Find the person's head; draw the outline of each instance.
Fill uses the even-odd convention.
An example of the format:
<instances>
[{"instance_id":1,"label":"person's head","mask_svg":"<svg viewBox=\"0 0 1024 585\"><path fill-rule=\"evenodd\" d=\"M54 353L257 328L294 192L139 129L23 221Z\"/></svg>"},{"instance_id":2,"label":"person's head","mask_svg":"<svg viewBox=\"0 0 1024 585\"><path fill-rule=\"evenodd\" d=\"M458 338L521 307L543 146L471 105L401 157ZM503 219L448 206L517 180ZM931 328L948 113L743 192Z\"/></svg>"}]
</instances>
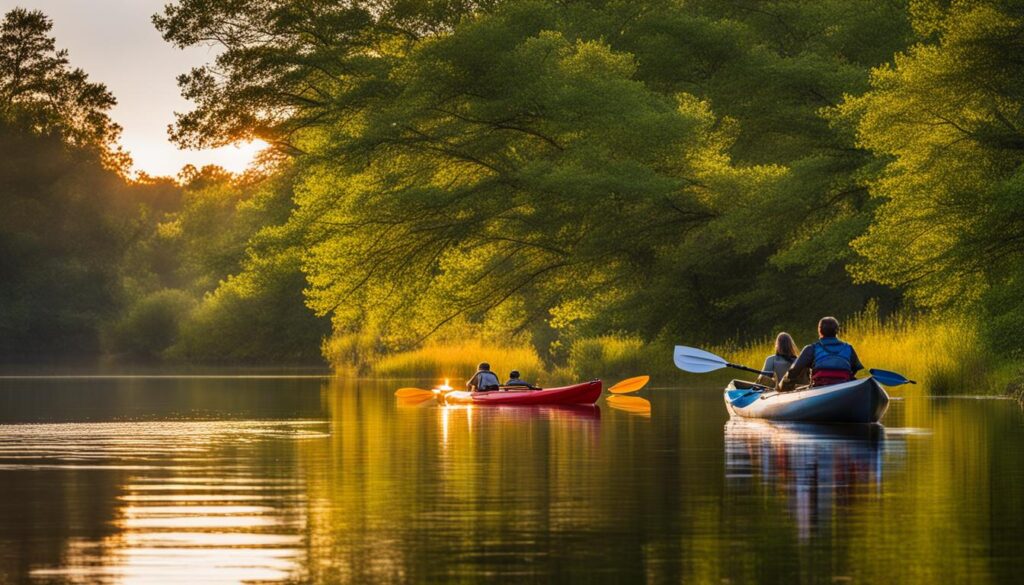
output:
<instances>
[{"instance_id":1,"label":"person's head","mask_svg":"<svg viewBox=\"0 0 1024 585\"><path fill-rule=\"evenodd\" d=\"M775 354L790 357L796 357L797 355L795 342L790 334L786 332L779 332L775 341Z\"/></svg>"},{"instance_id":2,"label":"person's head","mask_svg":"<svg viewBox=\"0 0 1024 585\"><path fill-rule=\"evenodd\" d=\"M821 319L818 324L818 330L819 336L823 338L830 337L835 337L838 335L840 328L839 321L834 317L828 316Z\"/></svg>"},{"instance_id":3,"label":"person's head","mask_svg":"<svg viewBox=\"0 0 1024 585\"><path fill-rule=\"evenodd\" d=\"M519 379L520 375L520 371L512 370L509 375L511 380L512 379Z\"/></svg>"},{"instance_id":4,"label":"person's head","mask_svg":"<svg viewBox=\"0 0 1024 585\"><path fill-rule=\"evenodd\" d=\"M490 367L489 363L485 362L481 362L478 367L478 371L489 371Z\"/></svg>"}]
</instances>

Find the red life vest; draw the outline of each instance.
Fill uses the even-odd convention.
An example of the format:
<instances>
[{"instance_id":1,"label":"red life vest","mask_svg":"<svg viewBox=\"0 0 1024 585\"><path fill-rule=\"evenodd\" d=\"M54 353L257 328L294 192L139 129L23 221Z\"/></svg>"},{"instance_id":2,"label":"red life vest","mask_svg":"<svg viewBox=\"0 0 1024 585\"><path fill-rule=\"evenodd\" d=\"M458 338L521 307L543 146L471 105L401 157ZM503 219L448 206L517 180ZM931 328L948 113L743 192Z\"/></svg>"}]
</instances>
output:
<instances>
[{"instance_id":1,"label":"red life vest","mask_svg":"<svg viewBox=\"0 0 1024 585\"><path fill-rule=\"evenodd\" d=\"M811 377L812 381L812 386L823 386L845 382L854 379L853 375L849 370L837 369L814 369Z\"/></svg>"}]
</instances>

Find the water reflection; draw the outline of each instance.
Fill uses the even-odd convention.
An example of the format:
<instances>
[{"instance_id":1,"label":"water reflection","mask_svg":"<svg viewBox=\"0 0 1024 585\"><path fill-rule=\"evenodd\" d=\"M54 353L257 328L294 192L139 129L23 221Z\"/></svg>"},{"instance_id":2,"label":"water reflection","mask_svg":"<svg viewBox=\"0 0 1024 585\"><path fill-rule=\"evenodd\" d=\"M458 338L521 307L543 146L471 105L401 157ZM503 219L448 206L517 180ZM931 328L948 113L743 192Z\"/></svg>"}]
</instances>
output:
<instances>
[{"instance_id":1,"label":"water reflection","mask_svg":"<svg viewBox=\"0 0 1024 585\"><path fill-rule=\"evenodd\" d=\"M887 438L883 425L834 425L795 423L783 423L746 419L730 419L725 425L726 478L729 487L743 489L756 482L773 494L785 496L790 514L796 522L798 539L807 540L831 522L838 509L848 507L861 497L881 494L883 482L883 457L886 452L902 451L906 448L900 437Z\"/></svg>"},{"instance_id":2,"label":"water reflection","mask_svg":"<svg viewBox=\"0 0 1024 585\"><path fill-rule=\"evenodd\" d=\"M0 426L0 460L5 471L19 473L50 472L61 487L74 490L64 496L74 514L87 509L102 516L88 521L106 527L101 535L69 535L55 562L34 566L28 574L35 581L78 583L158 583L188 581L207 583L269 582L290 579L302 573L305 485L296 478L269 474L265 459L276 451L290 451L296 441L323 439L326 426L322 421L248 422L179 421L155 423L36 424ZM75 521L58 515L54 518L30 516L47 531L61 530L60 522ZM114 491L95 498L91 486L95 481ZM285 444L264 443L268 438L287 439ZM97 473L114 474L114 478L88 475Z\"/></svg>"},{"instance_id":3,"label":"water reflection","mask_svg":"<svg viewBox=\"0 0 1024 585\"><path fill-rule=\"evenodd\" d=\"M1019 581L1024 530L1024 449L1021 411L1004 401L910 399L895 401L883 427L821 427L727 420L718 388L654 393L659 415L647 419L609 407L441 407L431 400L410 408L395 401L394 382L338 379L272 386L243 381L140 382L135 386L56 383L41 388L0 382L0 418L0 435L0 583L258 582L325 583L411 582L779 583L1011 583Z\"/></svg>"}]
</instances>

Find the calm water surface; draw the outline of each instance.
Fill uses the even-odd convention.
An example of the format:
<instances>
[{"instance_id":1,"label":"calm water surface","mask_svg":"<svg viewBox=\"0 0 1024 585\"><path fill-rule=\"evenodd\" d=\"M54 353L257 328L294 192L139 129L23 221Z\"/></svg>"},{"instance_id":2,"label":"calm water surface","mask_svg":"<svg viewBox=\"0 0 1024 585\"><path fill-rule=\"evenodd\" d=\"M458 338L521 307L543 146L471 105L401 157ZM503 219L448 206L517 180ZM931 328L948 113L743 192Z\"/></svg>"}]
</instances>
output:
<instances>
[{"instance_id":1,"label":"calm water surface","mask_svg":"<svg viewBox=\"0 0 1024 585\"><path fill-rule=\"evenodd\" d=\"M480 408L397 405L390 393L401 383L315 379L123 378L101 379L0 380L0 583L56 583L555 582L620 583L1019 583L1024 563L1024 416L1014 401L933 398L898 393L881 427L786 426L729 421L716 388L645 389L654 407L649 417L608 408Z\"/></svg>"}]
</instances>

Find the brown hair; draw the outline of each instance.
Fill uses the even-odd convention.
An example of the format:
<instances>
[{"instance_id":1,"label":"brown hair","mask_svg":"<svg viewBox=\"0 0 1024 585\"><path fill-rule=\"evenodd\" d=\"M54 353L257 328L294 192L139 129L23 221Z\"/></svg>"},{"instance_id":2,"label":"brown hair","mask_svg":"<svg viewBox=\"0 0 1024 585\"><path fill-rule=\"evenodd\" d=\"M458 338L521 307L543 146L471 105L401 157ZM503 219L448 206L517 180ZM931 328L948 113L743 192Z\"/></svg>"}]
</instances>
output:
<instances>
[{"instance_id":1,"label":"brown hair","mask_svg":"<svg viewBox=\"0 0 1024 585\"><path fill-rule=\"evenodd\" d=\"M824 337L834 337L838 334L840 327L838 320L834 317L828 316L821 319L818 324L818 332Z\"/></svg>"},{"instance_id":2,"label":"brown hair","mask_svg":"<svg viewBox=\"0 0 1024 585\"><path fill-rule=\"evenodd\" d=\"M775 347L775 353L779 355L795 358L797 358L796 345L791 335L786 332L781 332L776 336Z\"/></svg>"}]
</instances>

